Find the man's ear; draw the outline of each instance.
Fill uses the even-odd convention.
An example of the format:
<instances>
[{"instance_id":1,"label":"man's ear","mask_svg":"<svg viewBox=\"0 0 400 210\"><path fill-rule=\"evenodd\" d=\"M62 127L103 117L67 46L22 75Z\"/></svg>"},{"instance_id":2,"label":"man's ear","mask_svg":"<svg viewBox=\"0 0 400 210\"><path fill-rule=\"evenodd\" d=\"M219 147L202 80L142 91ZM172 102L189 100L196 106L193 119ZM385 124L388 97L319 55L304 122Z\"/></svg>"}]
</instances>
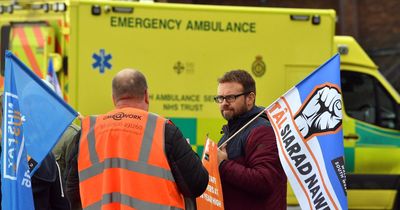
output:
<instances>
[{"instance_id":1,"label":"man's ear","mask_svg":"<svg viewBox=\"0 0 400 210\"><path fill-rule=\"evenodd\" d=\"M144 96L145 94L144 100L145 98L145 103L148 104L149 104L149 98L148 91L146 88L145 92Z\"/></svg>"},{"instance_id":2,"label":"man's ear","mask_svg":"<svg viewBox=\"0 0 400 210\"><path fill-rule=\"evenodd\" d=\"M246 102L248 107L253 107L251 106L255 105L255 97L256 97L254 93L255 92L250 92L247 97L247 98Z\"/></svg>"},{"instance_id":3,"label":"man's ear","mask_svg":"<svg viewBox=\"0 0 400 210\"><path fill-rule=\"evenodd\" d=\"M113 105L116 106L116 100L114 96L115 95L112 95Z\"/></svg>"}]
</instances>

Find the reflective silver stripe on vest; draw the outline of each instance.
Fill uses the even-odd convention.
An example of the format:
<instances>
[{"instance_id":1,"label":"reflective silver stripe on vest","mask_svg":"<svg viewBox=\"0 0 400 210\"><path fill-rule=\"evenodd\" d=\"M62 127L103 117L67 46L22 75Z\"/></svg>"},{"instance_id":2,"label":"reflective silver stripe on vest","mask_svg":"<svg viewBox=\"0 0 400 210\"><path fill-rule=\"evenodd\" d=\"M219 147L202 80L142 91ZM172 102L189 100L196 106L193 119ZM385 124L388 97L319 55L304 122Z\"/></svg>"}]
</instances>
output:
<instances>
[{"instance_id":1,"label":"reflective silver stripe on vest","mask_svg":"<svg viewBox=\"0 0 400 210\"><path fill-rule=\"evenodd\" d=\"M90 116L90 118L89 131L87 135L89 152L90 159L92 164L98 163L98 156L96 150L96 144L94 130L95 132L94 128L96 123L96 117L92 116Z\"/></svg>"},{"instance_id":2,"label":"reflective silver stripe on vest","mask_svg":"<svg viewBox=\"0 0 400 210\"><path fill-rule=\"evenodd\" d=\"M162 210L181 210L180 208L162 205L145 201L140 200L136 198L131 197L127 195L122 194L115 192L112 193L103 195L102 200L91 205L86 208L83 209L88 210L97 210L101 209L101 206L104 205L112 203L119 203L137 209L141 209Z\"/></svg>"},{"instance_id":3,"label":"reflective silver stripe on vest","mask_svg":"<svg viewBox=\"0 0 400 210\"><path fill-rule=\"evenodd\" d=\"M142 141L142 145L140 151L139 157L139 161L147 162L149 158L150 152L152 146L155 128L156 128L157 118L158 117L153 114L149 113Z\"/></svg>"},{"instance_id":4,"label":"reflective silver stripe on vest","mask_svg":"<svg viewBox=\"0 0 400 210\"><path fill-rule=\"evenodd\" d=\"M112 158L108 159L105 159L103 162L94 164L90 167L80 172L79 173L79 178L80 182L81 182L94 176L102 173L106 169L115 168L119 168L124 169L135 172L161 178L174 182L174 179L172 175L171 171L165 169L160 167L150 165L146 163L141 162L137 162L125 159L117 158Z\"/></svg>"}]
</instances>

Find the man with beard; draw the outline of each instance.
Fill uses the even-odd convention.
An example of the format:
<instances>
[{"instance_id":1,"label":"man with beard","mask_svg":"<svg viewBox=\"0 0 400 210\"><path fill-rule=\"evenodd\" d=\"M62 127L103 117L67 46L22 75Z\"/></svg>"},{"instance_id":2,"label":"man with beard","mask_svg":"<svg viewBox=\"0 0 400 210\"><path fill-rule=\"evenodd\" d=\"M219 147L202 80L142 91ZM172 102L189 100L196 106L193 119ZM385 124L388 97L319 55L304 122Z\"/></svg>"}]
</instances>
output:
<instances>
[{"instance_id":1,"label":"man with beard","mask_svg":"<svg viewBox=\"0 0 400 210\"><path fill-rule=\"evenodd\" d=\"M261 112L265 109L255 105L256 92L255 81L249 73L243 70L234 70L224 74L218 81L218 95L214 98L216 103L218 103L222 115L228 122L222 129L223 135L218 144L221 148L218 152L219 167L223 191L224 205L226 210L241 209L250 209L254 210L263 209L286 210L286 195L287 179L279 160L275 136L266 114ZM225 141L255 117L255 119L228 142Z\"/></svg>"}]
</instances>

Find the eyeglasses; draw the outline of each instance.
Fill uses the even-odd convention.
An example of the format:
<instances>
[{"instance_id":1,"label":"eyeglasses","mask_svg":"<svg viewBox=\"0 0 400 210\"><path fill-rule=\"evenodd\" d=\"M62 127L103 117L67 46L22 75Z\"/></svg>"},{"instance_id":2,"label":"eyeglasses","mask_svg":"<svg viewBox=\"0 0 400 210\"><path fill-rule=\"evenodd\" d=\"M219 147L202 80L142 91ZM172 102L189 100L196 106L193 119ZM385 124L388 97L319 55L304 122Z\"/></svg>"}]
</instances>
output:
<instances>
[{"instance_id":1,"label":"eyeglasses","mask_svg":"<svg viewBox=\"0 0 400 210\"><path fill-rule=\"evenodd\" d=\"M233 103L236 99L237 98L243 95L246 95L250 93L251 92L245 92L240 94L234 95L228 95L224 96L220 95L214 97L214 101L217 103L223 103L224 99L225 100L229 103Z\"/></svg>"}]
</instances>

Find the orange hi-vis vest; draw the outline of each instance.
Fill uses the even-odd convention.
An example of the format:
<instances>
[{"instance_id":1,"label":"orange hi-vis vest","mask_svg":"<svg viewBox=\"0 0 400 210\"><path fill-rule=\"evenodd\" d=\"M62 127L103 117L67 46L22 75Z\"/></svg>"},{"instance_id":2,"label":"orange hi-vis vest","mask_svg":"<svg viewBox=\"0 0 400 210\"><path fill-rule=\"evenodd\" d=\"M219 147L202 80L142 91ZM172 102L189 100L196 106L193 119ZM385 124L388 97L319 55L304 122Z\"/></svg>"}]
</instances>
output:
<instances>
[{"instance_id":1,"label":"orange hi-vis vest","mask_svg":"<svg viewBox=\"0 0 400 210\"><path fill-rule=\"evenodd\" d=\"M125 108L112 111L104 115L86 117L82 123L82 131L79 148L78 162L79 180L81 200L83 209L121 210L142 209L184 209L184 198L179 192L168 163L164 148L164 131L166 119L139 109Z\"/></svg>"}]
</instances>

